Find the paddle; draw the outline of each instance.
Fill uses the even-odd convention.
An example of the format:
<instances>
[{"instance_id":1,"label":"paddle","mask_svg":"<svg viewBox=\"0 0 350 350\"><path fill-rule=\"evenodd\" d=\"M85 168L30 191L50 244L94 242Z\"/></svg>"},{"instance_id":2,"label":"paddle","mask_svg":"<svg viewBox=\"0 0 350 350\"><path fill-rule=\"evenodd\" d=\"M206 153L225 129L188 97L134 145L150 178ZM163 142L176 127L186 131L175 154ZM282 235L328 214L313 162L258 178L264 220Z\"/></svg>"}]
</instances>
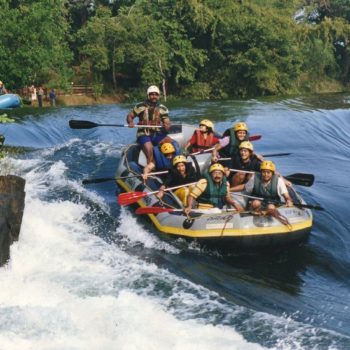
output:
<instances>
[{"instance_id":1,"label":"paddle","mask_svg":"<svg viewBox=\"0 0 350 350\"><path fill-rule=\"evenodd\" d=\"M183 212L183 209L166 208L162 207L141 207L136 209L135 213L140 215L147 214L156 214L174 212ZM191 210L191 212L207 214L218 214L222 213L222 210L218 208L209 208L207 209L195 209ZM233 209L229 211L236 211L236 209Z\"/></svg>"},{"instance_id":2,"label":"paddle","mask_svg":"<svg viewBox=\"0 0 350 350\"><path fill-rule=\"evenodd\" d=\"M83 120L70 120L69 123L70 128L75 129L89 129L102 126L115 127L129 127L128 125L120 124L100 124L89 121ZM134 125L134 127L139 128L160 128L163 126L159 125Z\"/></svg>"},{"instance_id":3,"label":"paddle","mask_svg":"<svg viewBox=\"0 0 350 350\"><path fill-rule=\"evenodd\" d=\"M159 190L155 191L149 192L133 192L121 193L118 197L118 203L123 206L125 205L129 205L134 203L145 197L159 192ZM164 191L168 191L186 186L190 186L196 184L196 182L192 182L194 183L190 183L183 185L176 186L164 189Z\"/></svg>"},{"instance_id":4,"label":"paddle","mask_svg":"<svg viewBox=\"0 0 350 350\"><path fill-rule=\"evenodd\" d=\"M240 194L235 192L235 196L236 195L253 199L256 199L264 202L268 202L280 205L285 205L285 203L281 201L275 200L266 199L261 197L252 196L250 195ZM303 208L312 209L323 211L326 210L322 207L317 205L313 205L298 203L300 204L294 203L293 204L293 205L299 208Z\"/></svg>"},{"instance_id":5,"label":"paddle","mask_svg":"<svg viewBox=\"0 0 350 350\"><path fill-rule=\"evenodd\" d=\"M267 158L272 157L287 156L291 154L292 153L276 153L274 154L266 154L262 155L262 157ZM228 157L226 158L219 158L218 161L223 161L230 160L233 158Z\"/></svg>"},{"instance_id":6,"label":"paddle","mask_svg":"<svg viewBox=\"0 0 350 350\"><path fill-rule=\"evenodd\" d=\"M290 174L292 175L282 176L287 180L294 184L307 187L311 187L313 185L314 181L314 176L313 174L301 173ZM235 172L239 172L253 174L256 172L252 171L247 171L235 169L228 169L231 171Z\"/></svg>"},{"instance_id":7,"label":"paddle","mask_svg":"<svg viewBox=\"0 0 350 350\"><path fill-rule=\"evenodd\" d=\"M133 175L118 177L100 178L90 179L86 179L82 180L82 184L86 185L88 184L101 183L111 181L115 181L121 179L131 178L136 177L140 177L143 175L141 174L136 174L138 175ZM150 176L164 174L168 173L167 169L166 171L162 171L150 173L147 175Z\"/></svg>"}]
</instances>

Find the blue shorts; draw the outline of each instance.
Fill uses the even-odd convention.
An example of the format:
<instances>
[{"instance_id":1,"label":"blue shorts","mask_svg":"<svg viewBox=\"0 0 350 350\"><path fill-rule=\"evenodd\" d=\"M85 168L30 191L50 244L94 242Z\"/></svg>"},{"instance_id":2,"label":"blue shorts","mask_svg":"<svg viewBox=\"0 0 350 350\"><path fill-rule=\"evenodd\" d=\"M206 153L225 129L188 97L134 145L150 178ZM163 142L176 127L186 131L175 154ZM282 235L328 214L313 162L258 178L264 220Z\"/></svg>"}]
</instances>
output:
<instances>
[{"instance_id":1,"label":"blue shorts","mask_svg":"<svg viewBox=\"0 0 350 350\"><path fill-rule=\"evenodd\" d=\"M151 136L147 135L142 135L137 138L137 141L142 147L145 143L150 142L155 146L157 145L168 135L164 133L157 133Z\"/></svg>"}]
</instances>

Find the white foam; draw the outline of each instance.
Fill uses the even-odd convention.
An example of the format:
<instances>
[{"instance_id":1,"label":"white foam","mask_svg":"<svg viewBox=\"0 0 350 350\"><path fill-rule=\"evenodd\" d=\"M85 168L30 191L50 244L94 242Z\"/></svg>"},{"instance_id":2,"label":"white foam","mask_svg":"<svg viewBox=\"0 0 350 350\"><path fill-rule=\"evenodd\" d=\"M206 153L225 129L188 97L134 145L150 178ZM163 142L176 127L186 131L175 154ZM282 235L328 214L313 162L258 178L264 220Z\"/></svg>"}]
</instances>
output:
<instances>
[{"instance_id":1,"label":"white foam","mask_svg":"<svg viewBox=\"0 0 350 350\"><path fill-rule=\"evenodd\" d=\"M82 205L69 202L47 203L37 198L29 198L26 203L20 239L11 247L11 261L7 266L0 269L0 277L2 284L0 291L0 301L2 308L0 319L1 330L0 339L0 347L7 350L18 349L157 349L211 349L216 346L225 349L258 349L258 346L248 344L244 339L233 330L227 327L204 325L194 321L180 321L166 311L165 304L156 298L147 296L147 287L142 290L143 296L138 296L130 288L135 281L140 281L143 274L174 278L167 272L159 269L153 264L147 264L106 243L98 237L91 235L90 229L83 219L88 209Z\"/></svg>"},{"instance_id":2,"label":"white foam","mask_svg":"<svg viewBox=\"0 0 350 350\"><path fill-rule=\"evenodd\" d=\"M147 248L154 248L159 250L163 250L173 254L179 254L180 250L158 238L155 233L148 232L140 226L137 222L136 218L126 209L122 208L122 213L120 221L121 225L118 229L118 233L116 234L123 235L131 244L137 244L141 243Z\"/></svg>"}]
</instances>

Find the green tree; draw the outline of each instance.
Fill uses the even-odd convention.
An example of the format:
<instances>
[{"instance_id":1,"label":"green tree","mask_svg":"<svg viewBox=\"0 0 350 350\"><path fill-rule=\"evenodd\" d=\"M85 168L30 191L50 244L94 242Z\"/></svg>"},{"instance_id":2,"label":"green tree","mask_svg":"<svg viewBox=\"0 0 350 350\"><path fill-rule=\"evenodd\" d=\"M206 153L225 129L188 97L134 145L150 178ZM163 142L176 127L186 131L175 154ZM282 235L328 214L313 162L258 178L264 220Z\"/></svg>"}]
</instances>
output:
<instances>
[{"instance_id":1,"label":"green tree","mask_svg":"<svg viewBox=\"0 0 350 350\"><path fill-rule=\"evenodd\" d=\"M51 82L58 86L65 86L70 78L72 72L70 66L72 56L67 44L67 38L68 24L65 17L66 11L64 1L52 1L48 0L32 1L21 1L19 6L10 1L4 0L0 0L0 23L2 35L0 37L0 59L2 63L0 66L0 75L8 84L12 88L20 87L32 83L41 84Z\"/></svg>"}]
</instances>

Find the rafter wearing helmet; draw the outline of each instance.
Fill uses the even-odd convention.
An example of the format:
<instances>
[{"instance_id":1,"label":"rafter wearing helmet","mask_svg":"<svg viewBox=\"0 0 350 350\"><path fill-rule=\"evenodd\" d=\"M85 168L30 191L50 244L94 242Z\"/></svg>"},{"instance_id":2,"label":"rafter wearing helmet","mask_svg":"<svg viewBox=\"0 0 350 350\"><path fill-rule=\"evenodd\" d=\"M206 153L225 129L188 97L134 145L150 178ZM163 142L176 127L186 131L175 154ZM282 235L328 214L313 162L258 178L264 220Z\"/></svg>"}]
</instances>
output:
<instances>
[{"instance_id":1,"label":"rafter wearing helmet","mask_svg":"<svg viewBox=\"0 0 350 350\"><path fill-rule=\"evenodd\" d=\"M195 130L191 138L187 143L185 147L185 151L192 152L198 152L203 151L212 147L219 142L219 138L215 136L214 131L214 125L209 119L203 119L199 124L199 129Z\"/></svg>"},{"instance_id":2,"label":"rafter wearing helmet","mask_svg":"<svg viewBox=\"0 0 350 350\"><path fill-rule=\"evenodd\" d=\"M246 171L251 171L260 172L260 167L261 161L254 152L254 148L253 144L249 141L242 141L239 146L239 154L234 156L231 160L230 168ZM237 172L231 173L230 182L232 186L236 186L247 182L251 176L251 174L243 172Z\"/></svg>"},{"instance_id":3,"label":"rafter wearing helmet","mask_svg":"<svg viewBox=\"0 0 350 350\"><path fill-rule=\"evenodd\" d=\"M179 188L174 192L181 201L185 207L187 204L187 198L189 194L190 188L186 184L192 183L198 181L199 177L199 174L197 174L192 164L193 163L188 162L186 157L182 155L178 155L173 158L171 170L170 168L169 173L165 179L164 184L160 188L160 190L157 195L158 199L163 199L165 188L169 187L173 187L183 185L183 187Z\"/></svg>"},{"instance_id":4,"label":"rafter wearing helmet","mask_svg":"<svg viewBox=\"0 0 350 350\"><path fill-rule=\"evenodd\" d=\"M147 99L144 101L137 104L127 116L126 120L130 128L134 127L134 120L137 116L139 120L139 124L163 126L160 128L138 128L137 135L137 141L141 146L146 156L148 164L154 161L153 150L153 146L156 146L162 142L170 142L173 140L167 135L171 125L168 108L159 103L160 93L159 88L153 84L147 90Z\"/></svg>"},{"instance_id":5,"label":"rafter wearing helmet","mask_svg":"<svg viewBox=\"0 0 350 350\"><path fill-rule=\"evenodd\" d=\"M198 208L211 208L215 207L219 208L223 208L224 205L231 205L239 211L243 210L239 204L230 197L229 191L230 187L228 182L225 176L225 171L224 167L220 164L216 163L217 164L213 164L209 167L208 174L198 181L194 187L191 191L188 197L188 201L187 206L184 210L184 214L188 215L194 205L194 201L196 200Z\"/></svg>"},{"instance_id":6,"label":"rafter wearing helmet","mask_svg":"<svg viewBox=\"0 0 350 350\"><path fill-rule=\"evenodd\" d=\"M246 123L242 122L239 122L234 124L231 128L227 129L223 134L223 136L219 143L215 147L213 152L212 161L217 162L220 156L225 158L227 157L232 158L239 155L239 147L240 143L244 141L248 141L248 127ZM224 165L229 165L228 163Z\"/></svg>"},{"instance_id":7,"label":"rafter wearing helmet","mask_svg":"<svg viewBox=\"0 0 350 350\"><path fill-rule=\"evenodd\" d=\"M272 201L284 201L287 206L292 206L293 203L289 194L286 186L282 177L276 174L276 166L272 161L264 160L260 165L260 172L253 174L246 184L242 184L231 188L233 192L246 190L245 192L254 196L263 198L266 200L262 201L255 199L250 202L251 209L258 212L265 209L272 211L276 209L276 208Z\"/></svg>"}]
</instances>

